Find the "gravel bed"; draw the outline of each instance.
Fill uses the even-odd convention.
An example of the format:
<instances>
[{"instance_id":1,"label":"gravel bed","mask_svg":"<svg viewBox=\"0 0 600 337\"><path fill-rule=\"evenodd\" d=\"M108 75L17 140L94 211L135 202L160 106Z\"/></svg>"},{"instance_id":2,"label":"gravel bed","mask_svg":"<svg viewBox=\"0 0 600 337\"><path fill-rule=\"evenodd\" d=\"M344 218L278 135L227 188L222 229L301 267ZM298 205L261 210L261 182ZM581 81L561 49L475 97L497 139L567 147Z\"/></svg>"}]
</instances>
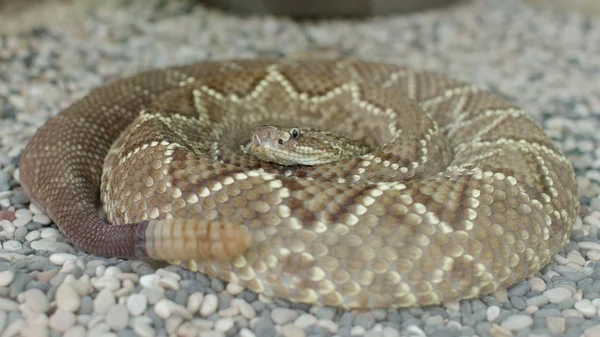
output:
<instances>
[{"instance_id":1,"label":"gravel bed","mask_svg":"<svg viewBox=\"0 0 600 337\"><path fill-rule=\"evenodd\" d=\"M353 22L335 21L297 23L287 19L234 17L183 0L163 1L132 0L94 10L84 19L63 21L0 37L0 337L23 336L275 336L366 336L370 337L431 336L600 336L600 241L597 234L600 227L600 85L600 21L574 14L529 7L516 0L476 0L454 8L409 15ZM569 244L543 271L509 289L479 299L450 303L443 306L400 310L347 311L296 304L264 296L176 267L90 256L74 248L45 214L29 203L19 185L18 159L29 138L45 120L105 81L149 68L219 58L269 56L304 56L311 55L345 55L397 63L446 73L505 95L527 110L566 153L576 167L581 194L582 210Z\"/></svg>"}]
</instances>

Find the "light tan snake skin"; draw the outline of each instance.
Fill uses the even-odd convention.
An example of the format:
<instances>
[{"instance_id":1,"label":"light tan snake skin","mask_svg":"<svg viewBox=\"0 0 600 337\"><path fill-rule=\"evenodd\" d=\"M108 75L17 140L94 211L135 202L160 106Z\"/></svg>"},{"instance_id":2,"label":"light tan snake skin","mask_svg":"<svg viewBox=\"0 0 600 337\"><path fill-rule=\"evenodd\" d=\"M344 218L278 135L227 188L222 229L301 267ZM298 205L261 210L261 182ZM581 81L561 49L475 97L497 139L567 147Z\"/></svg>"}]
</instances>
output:
<instances>
[{"instance_id":1,"label":"light tan snake skin","mask_svg":"<svg viewBox=\"0 0 600 337\"><path fill-rule=\"evenodd\" d=\"M300 61L238 60L215 62L150 71L98 88L51 120L36 133L23 154L20 165L21 182L32 201L42 208L76 246L93 254L169 261L270 295L301 302L350 308L405 307L472 298L513 284L544 267L567 240L580 206L573 168L540 128L520 109L497 95L439 75L390 65L353 60L335 61L322 60ZM250 126L259 123L281 123L322 128L375 147L372 153L338 162L306 167L284 167L264 162L241 150L250 140ZM103 205L108 218L103 220L98 209Z\"/></svg>"}]
</instances>

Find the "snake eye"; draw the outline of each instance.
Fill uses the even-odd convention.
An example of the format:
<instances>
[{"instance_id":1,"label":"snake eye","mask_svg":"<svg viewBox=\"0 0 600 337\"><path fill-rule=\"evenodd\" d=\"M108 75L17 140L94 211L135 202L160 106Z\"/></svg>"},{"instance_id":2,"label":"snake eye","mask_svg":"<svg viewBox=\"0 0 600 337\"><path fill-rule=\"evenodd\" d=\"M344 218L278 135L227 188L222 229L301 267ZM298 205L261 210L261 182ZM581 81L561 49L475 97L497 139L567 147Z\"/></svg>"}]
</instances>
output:
<instances>
[{"instance_id":1,"label":"snake eye","mask_svg":"<svg viewBox=\"0 0 600 337\"><path fill-rule=\"evenodd\" d=\"M289 131L292 138L296 139L300 137L300 133L301 134L299 129L297 128L293 128Z\"/></svg>"}]
</instances>

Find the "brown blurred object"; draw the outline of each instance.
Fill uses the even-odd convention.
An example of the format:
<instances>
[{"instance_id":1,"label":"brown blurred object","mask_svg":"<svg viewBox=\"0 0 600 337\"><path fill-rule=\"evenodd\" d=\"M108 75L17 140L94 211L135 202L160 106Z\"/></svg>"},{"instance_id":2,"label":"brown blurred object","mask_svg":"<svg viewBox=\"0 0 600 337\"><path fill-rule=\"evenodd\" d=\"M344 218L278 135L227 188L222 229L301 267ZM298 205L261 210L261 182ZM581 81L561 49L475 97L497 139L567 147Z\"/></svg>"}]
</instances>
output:
<instances>
[{"instance_id":1,"label":"brown blurred object","mask_svg":"<svg viewBox=\"0 0 600 337\"><path fill-rule=\"evenodd\" d=\"M299 18L355 17L360 17L386 15L411 12L421 10L449 5L463 0L201 0L202 3L241 15L268 15L289 16Z\"/></svg>"}]
</instances>

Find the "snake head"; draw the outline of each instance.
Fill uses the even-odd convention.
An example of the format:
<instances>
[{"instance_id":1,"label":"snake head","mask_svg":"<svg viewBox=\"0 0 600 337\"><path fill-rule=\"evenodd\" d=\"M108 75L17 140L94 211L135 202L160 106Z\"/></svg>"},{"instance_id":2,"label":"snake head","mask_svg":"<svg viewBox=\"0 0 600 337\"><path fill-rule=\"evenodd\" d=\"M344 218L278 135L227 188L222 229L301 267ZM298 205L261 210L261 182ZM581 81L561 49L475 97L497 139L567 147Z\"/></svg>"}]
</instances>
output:
<instances>
[{"instance_id":1,"label":"snake head","mask_svg":"<svg viewBox=\"0 0 600 337\"><path fill-rule=\"evenodd\" d=\"M310 166L314 165L327 163L344 159L363 154L366 152L366 147L356 144L355 142L330 132L309 128L300 127L293 125L262 125L253 129L251 149L252 154L261 160L287 166L300 165Z\"/></svg>"}]
</instances>

